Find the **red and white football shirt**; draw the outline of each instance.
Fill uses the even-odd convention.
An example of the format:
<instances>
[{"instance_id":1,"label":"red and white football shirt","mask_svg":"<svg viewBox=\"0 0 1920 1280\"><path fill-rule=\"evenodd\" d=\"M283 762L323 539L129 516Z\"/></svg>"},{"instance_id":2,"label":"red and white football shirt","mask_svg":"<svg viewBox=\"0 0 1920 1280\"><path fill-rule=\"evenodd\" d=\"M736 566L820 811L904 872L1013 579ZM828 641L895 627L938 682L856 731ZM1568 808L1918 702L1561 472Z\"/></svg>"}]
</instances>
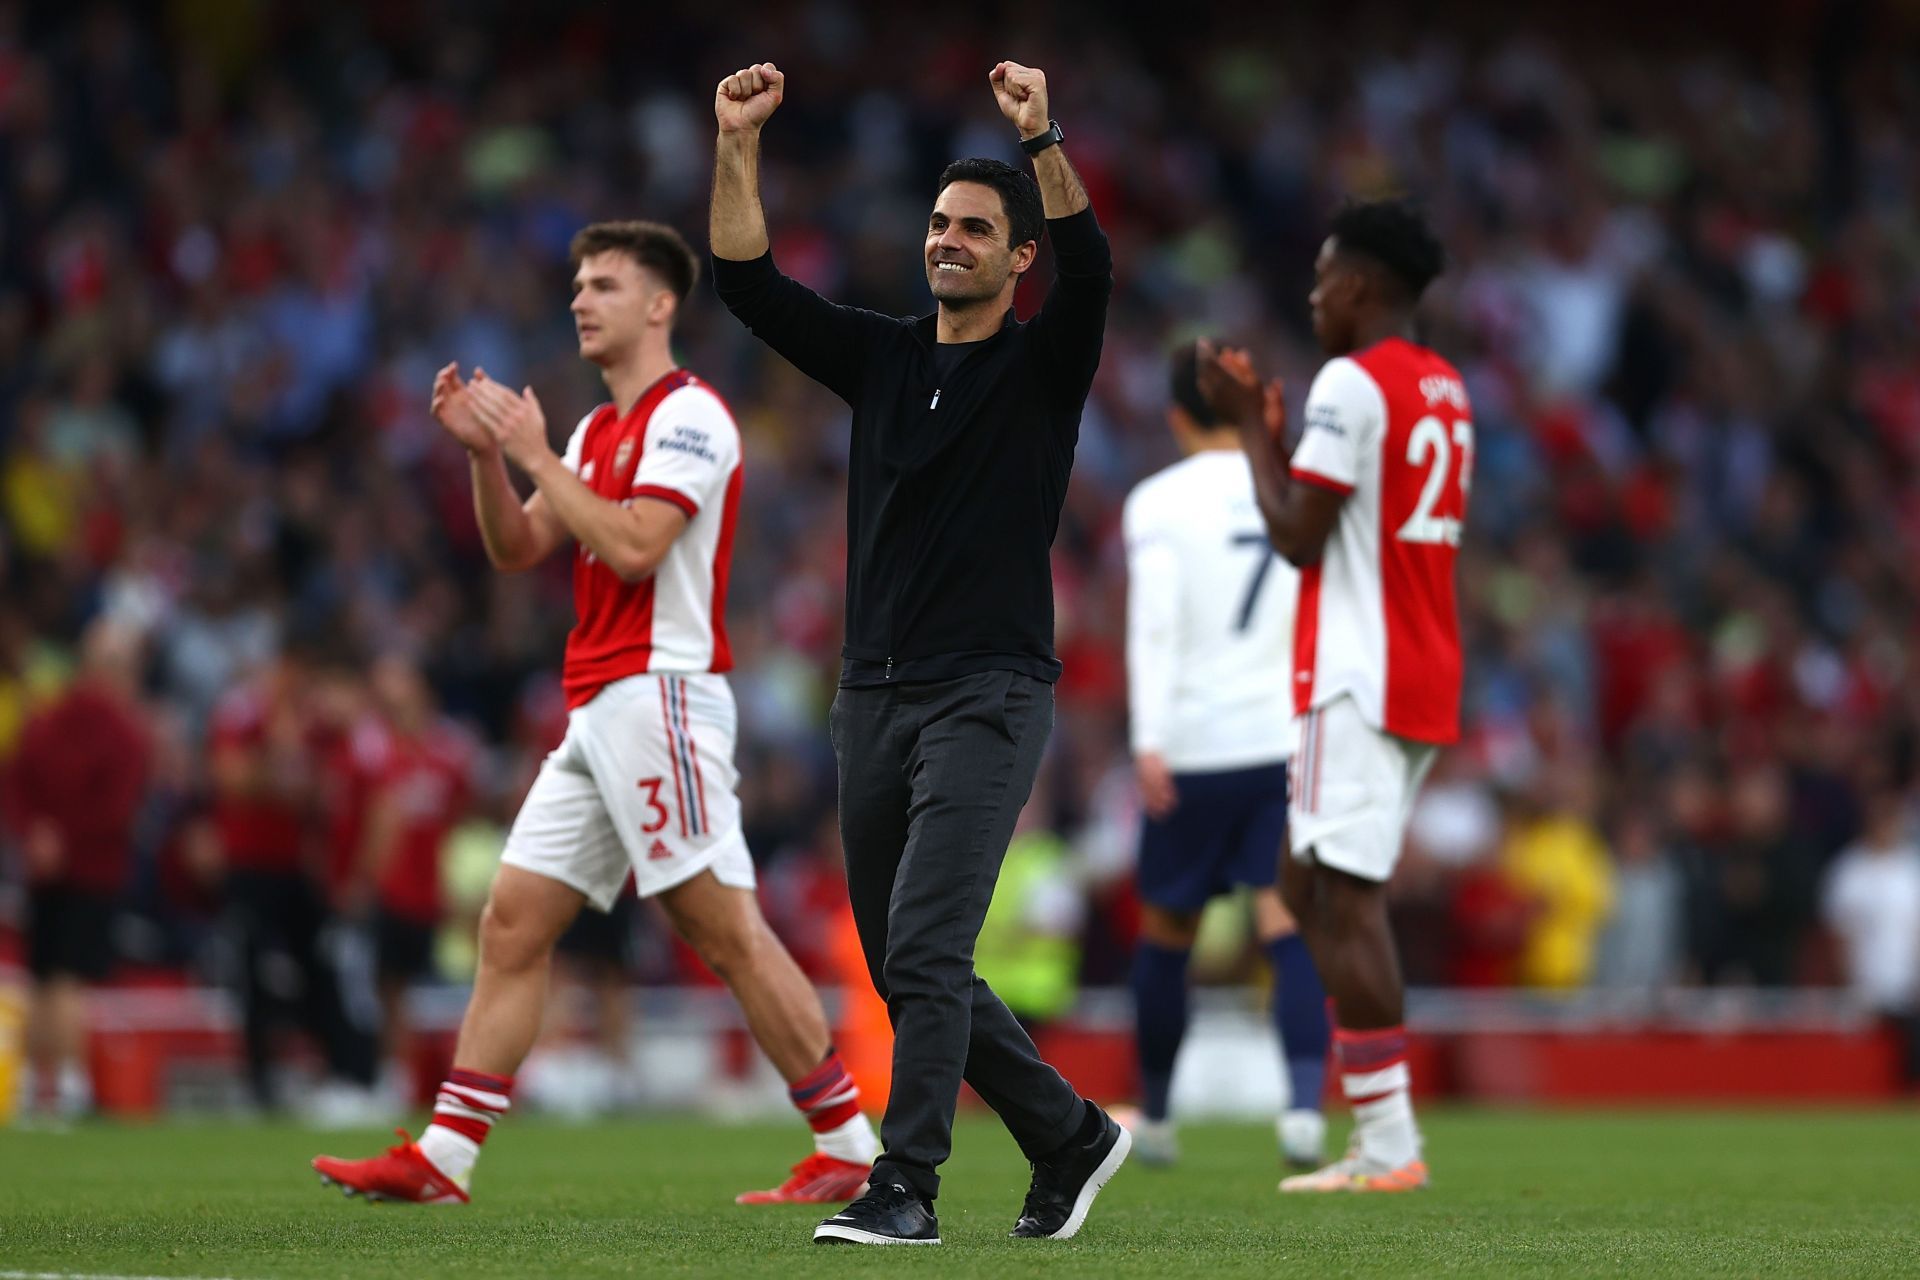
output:
<instances>
[{"instance_id":1,"label":"red and white football shirt","mask_svg":"<svg viewBox=\"0 0 1920 1280\"><path fill-rule=\"evenodd\" d=\"M1323 366L1308 395L1305 430L1291 461L1295 479L1347 496L1319 563L1303 570L1295 638L1295 706L1300 713L1350 695L1368 723L1400 737L1441 745L1458 739L1463 665L1455 589L1455 568L1470 486L1474 447L1470 405L1460 376L1449 363L1428 349L1395 337Z\"/></svg>"},{"instance_id":2,"label":"red and white football shirt","mask_svg":"<svg viewBox=\"0 0 1920 1280\"><path fill-rule=\"evenodd\" d=\"M652 385L623 417L612 404L600 407L580 422L565 451L564 462L594 493L628 507L638 497L671 502L690 520L651 577L626 584L582 545L578 549L573 575L577 622L568 639L562 681L570 708L584 705L609 683L640 673L724 673L733 665L724 625L725 600L742 482L742 449L738 429L725 403L709 386L684 370L676 370Z\"/></svg>"}]
</instances>

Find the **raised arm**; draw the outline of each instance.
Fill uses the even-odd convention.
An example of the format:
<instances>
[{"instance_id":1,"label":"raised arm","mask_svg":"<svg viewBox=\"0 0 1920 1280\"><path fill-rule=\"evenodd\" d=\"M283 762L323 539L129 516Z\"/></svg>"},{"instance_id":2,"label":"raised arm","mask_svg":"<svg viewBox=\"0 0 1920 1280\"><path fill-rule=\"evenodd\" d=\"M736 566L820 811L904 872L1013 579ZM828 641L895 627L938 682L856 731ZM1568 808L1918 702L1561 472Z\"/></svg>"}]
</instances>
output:
<instances>
[{"instance_id":1,"label":"raised arm","mask_svg":"<svg viewBox=\"0 0 1920 1280\"><path fill-rule=\"evenodd\" d=\"M1023 142L1047 133L1052 127L1045 74L1042 70L1002 61L990 73L990 82L1003 115L1014 124ZM1044 215L1049 220L1063 219L1088 208L1090 203L1086 190L1066 157L1062 145L1052 145L1032 156L1035 174L1042 195Z\"/></svg>"},{"instance_id":2,"label":"raised arm","mask_svg":"<svg viewBox=\"0 0 1920 1280\"><path fill-rule=\"evenodd\" d=\"M1111 249L1092 210L1086 190L1064 153L1064 144L1053 143L1032 156L1052 245L1055 277L1042 308L1033 321L1034 337L1051 352L1050 396L1061 411L1059 421L1075 426L1098 367L1113 284ZM1048 134L1052 128L1045 72L1015 63L1001 62L988 76L999 108L1024 142Z\"/></svg>"},{"instance_id":3,"label":"raised arm","mask_svg":"<svg viewBox=\"0 0 1920 1280\"><path fill-rule=\"evenodd\" d=\"M716 88L715 111L718 128L710 218L714 286L722 301L754 334L807 375L850 402L857 394L869 359L896 322L865 310L833 304L780 272L773 261L759 187L760 129L785 97L786 77L771 63L760 63L723 78Z\"/></svg>"},{"instance_id":4,"label":"raised arm","mask_svg":"<svg viewBox=\"0 0 1920 1280\"><path fill-rule=\"evenodd\" d=\"M771 61L744 68L721 80L715 90L715 114L719 126L710 210L710 240L713 256L733 261L749 261L767 254L770 246L759 188L759 160L761 128L784 99L785 77Z\"/></svg>"}]
</instances>

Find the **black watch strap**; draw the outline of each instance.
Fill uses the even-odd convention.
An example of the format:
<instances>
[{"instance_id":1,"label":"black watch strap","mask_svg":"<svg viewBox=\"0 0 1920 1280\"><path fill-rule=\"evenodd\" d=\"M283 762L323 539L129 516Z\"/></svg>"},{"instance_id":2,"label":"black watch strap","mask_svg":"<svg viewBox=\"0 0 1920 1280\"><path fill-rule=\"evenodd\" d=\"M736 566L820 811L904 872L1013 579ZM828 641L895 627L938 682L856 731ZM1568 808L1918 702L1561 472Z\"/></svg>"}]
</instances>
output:
<instances>
[{"instance_id":1,"label":"black watch strap","mask_svg":"<svg viewBox=\"0 0 1920 1280\"><path fill-rule=\"evenodd\" d=\"M1057 120L1050 120L1048 131L1028 139L1022 139L1020 145L1028 155L1035 155L1054 145L1061 143L1064 139L1064 134Z\"/></svg>"}]
</instances>

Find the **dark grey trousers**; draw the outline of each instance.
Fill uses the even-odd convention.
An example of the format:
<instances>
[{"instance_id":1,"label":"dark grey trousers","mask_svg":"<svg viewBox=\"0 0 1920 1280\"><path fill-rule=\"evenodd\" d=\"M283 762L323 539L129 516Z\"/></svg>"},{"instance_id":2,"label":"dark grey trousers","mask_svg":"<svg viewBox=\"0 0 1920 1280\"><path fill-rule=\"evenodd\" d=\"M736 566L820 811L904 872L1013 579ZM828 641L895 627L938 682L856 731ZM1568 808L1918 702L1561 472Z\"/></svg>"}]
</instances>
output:
<instances>
[{"instance_id":1,"label":"dark grey trousers","mask_svg":"<svg viewBox=\"0 0 1920 1280\"><path fill-rule=\"evenodd\" d=\"M903 1182L930 1199L938 1194L938 1168L950 1154L952 1125L962 1078L997 1112L1029 1159L1048 1154L1074 1136L1085 1115L1083 1101L1054 1069L1040 1059L1030 1037L973 968L974 948L1018 814L1029 796L1053 722L1053 689L1048 683L1018 673L993 671L941 682L839 690L829 720L839 768L840 819L852 909L875 988L886 1001L895 1036L892 1089L882 1127L883 1153L874 1170L874 1183Z\"/></svg>"}]
</instances>

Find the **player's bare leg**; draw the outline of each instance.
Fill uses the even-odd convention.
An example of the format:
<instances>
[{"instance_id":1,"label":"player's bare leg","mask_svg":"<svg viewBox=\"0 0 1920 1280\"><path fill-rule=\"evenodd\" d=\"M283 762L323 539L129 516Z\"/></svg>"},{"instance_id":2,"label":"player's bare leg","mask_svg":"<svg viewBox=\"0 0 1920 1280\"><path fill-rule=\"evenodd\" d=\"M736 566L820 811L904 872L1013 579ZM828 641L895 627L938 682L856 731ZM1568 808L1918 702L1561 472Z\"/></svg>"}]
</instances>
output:
<instances>
[{"instance_id":1,"label":"player's bare leg","mask_svg":"<svg viewBox=\"0 0 1920 1280\"><path fill-rule=\"evenodd\" d=\"M830 1046L828 1026L817 993L765 920L752 891L724 886L710 873L705 872L656 896L675 928L734 994L757 1042L789 1084L801 1078L818 1065Z\"/></svg>"},{"instance_id":2,"label":"player's bare leg","mask_svg":"<svg viewBox=\"0 0 1920 1280\"><path fill-rule=\"evenodd\" d=\"M464 1069L510 1076L523 1062L539 1033L556 942L584 906L585 896L570 886L515 866L501 866L480 921L478 966L473 991L459 1034L454 1059Z\"/></svg>"},{"instance_id":3,"label":"player's bare leg","mask_svg":"<svg viewBox=\"0 0 1920 1280\"><path fill-rule=\"evenodd\" d=\"M1357 1125L1346 1156L1323 1170L1283 1180L1282 1191L1402 1191L1426 1185L1427 1175L1410 1101L1403 1016L1404 990L1387 914L1384 885L1305 861L1290 860L1283 876L1283 893L1301 925L1335 1010L1335 1047L1341 1061L1343 1088L1353 1108Z\"/></svg>"},{"instance_id":4,"label":"player's bare leg","mask_svg":"<svg viewBox=\"0 0 1920 1280\"><path fill-rule=\"evenodd\" d=\"M1315 954L1341 1027L1358 1031L1398 1026L1403 1020L1404 990L1386 906L1385 886L1322 867L1316 869L1321 940Z\"/></svg>"},{"instance_id":5,"label":"player's bare leg","mask_svg":"<svg viewBox=\"0 0 1920 1280\"><path fill-rule=\"evenodd\" d=\"M28 1109L46 1101L53 1116L72 1117L91 1109L91 1087L85 1064L87 988L80 978L58 972L31 987L25 1023L26 1058L31 1069L27 1088L41 1096L23 1099Z\"/></svg>"},{"instance_id":6,"label":"player's bare leg","mask_svg":"<svg viewBox=\"0 0 1920 1280\"><path fill-rule=\"evenodd\" d=\"M500 868L481 918L478 972L456 1046L453 1069L436 1099L434 1119L417 1144L404 1140L379 1158L351 1161L323 1156L312 1162L325 1181L369 1198L431 1203L464 1203L478 1152L493 1124L509 1107L514 1074L531 1048L540 1028L554 945L586 901L582 893L558 881L509 865Z\"/></svg>"},{"instance_id":7,"label":"player's bare leg","mask_svg":"<svg viewBox=\"0 0 1920 1280\"><path fill-rule=\"evenodd\" d=\"M795 1106L806 1115L815 1134L816 1154L798 1165L782 1188L739 1196L741 1203L839 1202L858 1195L880 1147L869 1122L859 1109L857 1092L831 1044L830 1031L818 994L767 922L752 891L723 885L708 871L656 896L675 928L732 991L757 1042L787 1083Z\"/></svg>"}]
</instances>

